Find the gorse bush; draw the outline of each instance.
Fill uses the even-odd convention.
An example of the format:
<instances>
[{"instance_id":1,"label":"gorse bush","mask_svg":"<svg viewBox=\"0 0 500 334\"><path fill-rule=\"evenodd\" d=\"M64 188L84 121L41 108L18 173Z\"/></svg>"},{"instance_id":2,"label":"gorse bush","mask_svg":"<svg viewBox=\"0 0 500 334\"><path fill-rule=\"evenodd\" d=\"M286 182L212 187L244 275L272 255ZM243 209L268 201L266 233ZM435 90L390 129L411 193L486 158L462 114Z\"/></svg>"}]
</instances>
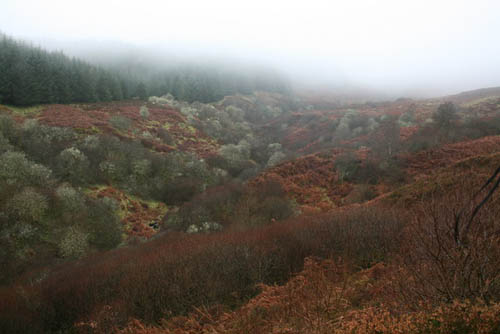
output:
<instances>
[{"instance_id":1,"label":"gorse bush","mask_svg":"<svg viewBox=\"0 0 500 334\"><path fill-rule=\"evenodd\" d=\"M62 208L63 212L75 213L79 212L85 207L84 198L79 192L69 185L60 185L56 190L56 198L60 201Z\"/></svg>"},{"instance_id":2,"label":"gorse bush","mask_svg":"<svg viewBox=\"0 0 500 334\"><path fill-rule=\"evenodd\" d=\"M58 175L65 180L69 181L73 184L81 184L86 183L87 171L90 165L86 156L78 148L71 147L64 150L58 155L57 160L57 167Z\"/></svg>"},{"instance_id":3,"label":"gorse bush","mask_svg":"<svg viewBox=\"0 0 500 334\"><path fill-rule=\"evenodd\" d=\"M41 222L48 208L48 202L46 197L31 188L24 188L21 192L14 195L6 204L7 211L11 217L16 218L23 221L37 223Z\"/></svg>"},{"instance_id":4,"label":"gorse bush","mask_svg":"<svg viewBox=\"0 0 500 334\"><path fill-rule=\"evenodd\" d=\"M128 131L132 125L132 121L128 118L123 116L113 116L109 119L109 123L115 128L121 131Z\"/></svg>"},{"instance_id":5,"label":"gorse bush","mask_svg":"<svg viewBox=\"0 0 500 334\"><path fill-rule=\"evenodd\" d=\"M1 132L0 133L0 154L4 153L13 149L13 148L12 144L11 146L9 140L3 136Z\"/></svg>"},{"instance_id":6,"label":"gorse bush","mask_svg":"<svg viewBox=\"0 0 500 334\"><path fill-rule=\"evenodd\" d=\"M20 137L18 140L18 147L35 161L49 167L53 168L54 158L63 150L67 148L69 143L74 142L77 138L76 134L71 128L52 127L40 124L36 119L29 119L25 120L19 133Z\"/></svg>"},{"instance_id":7,"label":"gorse bush","mask_svg":"<svg viewBox=\"0 0 500 334\"><path fill-rule=\"evenodd\" d=\"M9 151L0 156L0 181L3 184L17 187L21 187L25 185L42 186L47 186L52 180L52 171L44 166L34 163L26 158L26 155L20 152L13 152Z\"/></svg>"},{"instance_id":8,"label":"gorse bush","mask_svg":"<svg viewBox=\"0 0 500 334\"><path fill-rule=\"evenodd\" d=\"M75 227L69 227L65 233L60 242L59 251L62 257L67 258L77 258L81 256L86 253L88 246L88 234L80 230Z\"/></svg>"}]
</instances>

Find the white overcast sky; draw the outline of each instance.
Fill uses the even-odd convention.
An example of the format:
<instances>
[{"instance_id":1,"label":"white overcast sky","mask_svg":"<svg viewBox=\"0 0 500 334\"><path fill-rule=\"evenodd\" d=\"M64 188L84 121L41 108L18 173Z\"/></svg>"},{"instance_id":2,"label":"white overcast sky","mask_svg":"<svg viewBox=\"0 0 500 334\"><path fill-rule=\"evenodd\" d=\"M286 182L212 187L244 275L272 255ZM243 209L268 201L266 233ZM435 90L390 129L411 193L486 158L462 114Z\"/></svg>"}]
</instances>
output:
<instances>
[{"instance_id":1,"label":"white overcast sky","mask_svg":"<svg viewBox=\"0 0 500 334\"><path fill-rule=\"evenodd\" d=\"M261 61L320 80L340 78L377 88L403 91L411 89L430 90L434 89L447 92L491 86L500 86L500 0L413 0L330 0L285 1L189 0L164 1L144 0L133 1L119 0L0 0L0 30L12 36L39 41L55 40L77 44L83 41L116 41L142 47L160 46L165 49L194 50L203 54L240 57L249 60Z\"/></svg>"}]
</instances>

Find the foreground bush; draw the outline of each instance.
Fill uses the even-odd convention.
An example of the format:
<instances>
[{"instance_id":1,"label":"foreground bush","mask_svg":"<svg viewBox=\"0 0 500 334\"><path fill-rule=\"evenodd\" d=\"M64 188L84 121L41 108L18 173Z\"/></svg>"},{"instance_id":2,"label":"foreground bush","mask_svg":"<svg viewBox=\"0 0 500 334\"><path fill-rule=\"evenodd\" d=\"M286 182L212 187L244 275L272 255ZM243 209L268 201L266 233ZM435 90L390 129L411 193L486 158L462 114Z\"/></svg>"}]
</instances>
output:
<instances>
[{"instance_id":1,"label":"foreground bush","mask_svg":"<svg viewBox=\"0 0 500 334\"><path fill-rule=\"evenodd\" d=\"M402 271L406 272L401 279L401 295L414 303L417 309L421 301L440 303L460 299L483 300L487 302L500 301L500 196L493 196L480 207L478 206L489 191L493 190L491 186L486 188L475 197L470 190L480 189L481 185L475 184L470 180L461 180L455 190L446 191L446 197L431 194L429 202L418 205L414 210L413 219L406 229L404 247L400 257L403 264Z\"/></svg>"},{"instance_id":2,"label":"foreground bush","mask_svg":"<svg viewBox=\"0 0 500 334\"><path fill-rule=\"evenodd\" d=\"M308 257L305 261L304 269L283 286L261 286L261 293L238 310L229 312L219 308L199 308L185 317L176 317L162 322L162 326L156 327L148 326L137 320L133 320L123 329L115 332L119 334L190 334L205 333L220 334L261 333L319 334L323 333L352 334L392 334L497 333L500 329L500 304L487 305L481 302L473 303L469 301L461 302L457 301L432 308L422 305L420 311L412 313L398 312L398 305L387 306L381 303L379 290L388 282L384 281L392 269L378 264L367 270L351 275L341 261L324 260L320 261ZM96 322L92 323L95 332L99 332L106 322ZM105 321L111 314L102 313L101 321ZM80 324L80 329L89 328L91 324Z\"/></svg>"},{"instance_id":3,"label":"foreground bush","mask_svg":"<svg viewBox=\"0 0 500 334\"><path fill-rule=\"evenodd\" d=\"M385 259L389 251L395 246L396 234L389 231L399 231L400 221L397 216L373 209L337 215L323 215L312 220L304 219L277 223L248 231L191 236L171 233L141 246L124 248L95 256L71 265L62 266L45 277L35 276L29 284L24 284L9 292L10 306L0 304L0 314L9 314L9 321L2 324L4 331L40 333L55 332L72 328L74 324L91 322L109 307L114 315L113 325L125 325L128 318L137 318L147 323L155 323L166 317L188 313L195 307L223 304L227 307L236 307L258 293L257 284L284 284L293 273L301 270L304 258L311 255L325 257L337 254L349 259L349 266L364 267Z\"/></svg>"}]
</instances>

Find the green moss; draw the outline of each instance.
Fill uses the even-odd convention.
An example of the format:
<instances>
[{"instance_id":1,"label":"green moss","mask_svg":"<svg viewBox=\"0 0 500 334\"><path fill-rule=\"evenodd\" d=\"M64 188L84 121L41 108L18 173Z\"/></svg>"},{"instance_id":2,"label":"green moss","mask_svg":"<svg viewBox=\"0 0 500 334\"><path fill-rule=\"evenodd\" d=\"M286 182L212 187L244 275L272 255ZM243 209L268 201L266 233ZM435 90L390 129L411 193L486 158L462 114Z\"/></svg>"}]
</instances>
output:
<instances>
[{"instance_id":1,"label":"green moss","mask_svg":"<svg viewBox=\"0 0 500 334\"><path fill-rule=\"evenodd\" d=\"M147 121L146 125L145 123L146 128L151 129L155 129L161 127L161 123L159 121L151 120L152 121Z\"/></svg>"},{"instance_id":2,"label":"green moss","mask_svg":"<svg viewBox=\"0 0 500 334\"><path fill-rule=\"evenodd\" d=\"M98 134L102 132L98 127L94 126L90 127L92 128L74 128L74 131L80 134L89 135Z\"/></svg>"},{"instance_id":3,"label":"green moss","mask_svg":"<svg viewBox=\"0 0 500 334\"><path fill-rule=\"evenodd\" d=\"M89 195L97 193L105 189L106 188L108 188L108 186L104 185L96 185L89 188L84 188L83 190L84 194Z\"/></svg>"},{"instance_id":4,"label":"green moss","mask_svg":"<svg viewBox=\"0 0 500 334\"><path fill-rule=\"evenodd\" d=\"M44 106L37 106L24 107L10 106L5 106L15 114L21 116L26 117L30 116L31 117L38 115L44 108Z\"/></svg>"},{"instance_id":5,"label":"green moss","mask_svg":"<svg viewBox=\"0 0 500 334\"><path fill-rule=\"evenodd\" d=\"M163 214L167 212L168 210L167 206L162 202L151 200L145 200L136 196L132 195L126 194L126 197L130 200L131 200L147 204L149 208L156 209L160 209Z\"/></svg>"},{"instance_id":6,"label":"green moss","mask_svg":"<svg viewBox=\"0 0 500 334\"><path fill-rule=\"evenodd\" d=\"M195 135L197 132L196 128L188 124L184 123L178 123L178 127L187 132L193 135Z\"/></svg>"},{"instance_id":7,"label":"green moss","mask_svg":"<svg viewBox=\"0 0 500 334\"><path fill-rule=\"evenodd\" d=\"M164 203L156 201L150 200L145 200L139 197L120 191L123 195L118 200L115 198L113 199L117 200L119 206L117 214L121 221L123 220L132 213L128 210L132 201L147 204L148 208L160 211L159 212L158 217L162 217L168 212L168 207ZM110 186L103 185L98 185L91 188L84 189L84 193L89 196L95 197L96 194L104 190Z\"/></svg>"},{"instance_id":8,"label":"green moss","mask_svg":"<svg viewBox=\"0 0 500 334\"><path fill-rule=\"evenodd\" d=\"M321 194L320 202L325 203L329 204L327 205L337 206L328 195L327 190L327 189L320 187L313 187L312 186L311 191L317 192Z\"/></svg>"}]
</instances>

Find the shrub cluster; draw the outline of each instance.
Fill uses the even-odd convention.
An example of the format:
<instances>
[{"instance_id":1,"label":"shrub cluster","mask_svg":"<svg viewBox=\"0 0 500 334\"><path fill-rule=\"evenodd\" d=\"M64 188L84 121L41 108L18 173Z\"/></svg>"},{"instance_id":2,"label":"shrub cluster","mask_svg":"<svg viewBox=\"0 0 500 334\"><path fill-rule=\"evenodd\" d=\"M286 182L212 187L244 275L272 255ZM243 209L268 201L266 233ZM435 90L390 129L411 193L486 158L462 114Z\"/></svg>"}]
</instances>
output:
<instances>
[{"instance_id":1,"label":"shrub cluster","mask_svg":"<svg viewBox=\"0 0 500 334\"><path fill-rule=\"evenodd\" d=\"M170 204L183 203L204 190L206 186L217 182L217 178L203 161L191 154L173 153L162 155L151 152L139 142L120 140L115 137L90 135L78 136L72 129L44 126L33 120L27 120L19 125L8 116L0 115L0 249L2 262L8 270L0 272L0 282L11 281L26 269L35 264L43 265L61 258L75 258L97 249L102 250L114 248L122 242L122 228L117 216L118 208L107 199L93 199L84 194L82 189L97 184L110 184L147 199L160 200Z\"/></svg>"},{"instance_id":2,"label":"shrub cluster","mask_svg":"<svg viewBox=\"0 0 500 334\"><path fill-rule=\"evenodd\" d=\"M210 188L190 201L181 206L178 212L170 215L167 219L166 225L171 228L186 231L190 228L196 227L201 231L203 225L209 223L213 226L228 227L235 229L244 229L264 225L291 217L294 213L293 204L286 197L281 185L276 182L269 181L260 185L258 189L236 183Z\"/></svg>"}]
</instances>

